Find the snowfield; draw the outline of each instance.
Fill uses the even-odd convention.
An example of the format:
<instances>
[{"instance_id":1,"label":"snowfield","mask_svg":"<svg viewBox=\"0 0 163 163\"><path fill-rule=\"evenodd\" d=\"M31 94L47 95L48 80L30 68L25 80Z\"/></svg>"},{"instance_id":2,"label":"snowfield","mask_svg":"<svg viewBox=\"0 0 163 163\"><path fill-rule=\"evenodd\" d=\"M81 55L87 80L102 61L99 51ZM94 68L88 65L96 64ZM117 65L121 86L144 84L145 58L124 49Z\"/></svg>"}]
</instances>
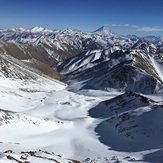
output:
<instances>
[{"instance_id":1,"label":"snowfield","mask_svg":"<svg viewBox=\"0 0 163 163\"><path fill-rule=\"evenodd\" d=\"M102 101L110 99L123 93L114 92L110 93L108 92L89 90L76 92L70 92L71 88L66 88L66 85L60 82L47 82L46 84L41 82L35 81L25 83L21 81L0 78L0 130L0 162L5 163L9 162L28 161L33 163L42 162L75 162L76 160L82 162L112 162L149 162L147 161L142 161L144 156L161 150L162 149L153 149L136 152L120 152L113 150L108 146L100 142L100 136L95 132L95 128L103 121L103 119L90 116L89 111L91 109L98 105ZM161 100L156 96L150 96L156 99ZM163 160L162 156L159 159Z\"/></svg>"}]
</instances>

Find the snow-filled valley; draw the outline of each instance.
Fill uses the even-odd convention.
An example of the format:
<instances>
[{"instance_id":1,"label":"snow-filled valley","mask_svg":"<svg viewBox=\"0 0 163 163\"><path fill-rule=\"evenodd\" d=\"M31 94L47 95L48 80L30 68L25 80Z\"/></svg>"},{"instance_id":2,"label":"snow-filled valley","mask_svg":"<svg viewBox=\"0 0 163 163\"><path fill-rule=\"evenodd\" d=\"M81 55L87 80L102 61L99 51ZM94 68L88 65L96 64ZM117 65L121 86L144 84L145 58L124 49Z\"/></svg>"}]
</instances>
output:
<instances>
[{"instance_id":1,"label":"snow-filled valley","mask_svg":"<svg viewBox=\"0 0 163 163\"><path fill-rule=\"evenodd\" d=\"M21 152L34 151L39 151L39 150L51 152L60 155L65 158L73 159L83 160L87 158L106 157L108 152L107 147L99 142L93 130L99 120L97 120L88 116L88 110L97 104L101 99L107 99L112 97L115 95L109 95L109 94L105 97L94 97L81 95L65 90L62 85L60 86L61 90L57 90L58 86L49 85L50 89L48 90L44 89L32 92L32 90L27 92L17 87L13 87L14 81L7 80L5 84L1 85L1 102L0 106L1 118L0 136L1 144L1 153L10 150L14 152L6 155L12 155L19 158L19 154L21 157ZM8 160L5 156L0 158L2 162L8 162ZM31 88L30 83L27 87ZM54 157L52 154L50 157ZM1 82L3 81L1 78Z\"/></svg>"},{"instance_id":2,"label":"snow-filled valley","mask_svg":"<svg viewBox=\"0 0 163 163\"><path fill-rule=\"evenodd\" d=\"M40 89L36 83L34 91L31 89L34 84L29 82L26 86L26 89L21 89L20 84L21 82L5 79L0 78L1 85L0 92L1 101L0 106L1 121L0 126L0 160L2 163L9 162L13 162L15 158L18 161L23 162L28 160L30 162L75 162L75 160L82 162L126 162L148 162L148 159L143 161L143 158L152 153L156 153L153 158L159 162L159 159L163 161L163 157L161 155L157 156L157 152L161 152L161 143L159 148L152 149L144 148L144 150L139 152L137 151L117 151L111 148L111 146L103 144L100 140L104 136L106 140L106 134L108 137L108 141L114 142L114 146L120 145L120 148L128 149L123 142L123 137L116 140L117 136L113 128L107 131L107 127L103 124L108 117L106 113L103 119L101 114L96 114L95 118L89 111L94 109L100 102L111 99L122 94L117 92L108 92L88 90L76 92L70 92L67 86L61 83L55 86L53 82L46 86ZM143 111L143 107L139 106L142 111L140 114L151 112L150 106L146 106L145 111ZM94 128L98 128L99 124L104 125L100 129L104 135L100 135ZM156 100L161 101L162 95L152 96ZM158 135L163 132L163 128L160 124L160 133L156 131ZM136 140L138 144L142 140Z\"/></svg>"}]
</instances>

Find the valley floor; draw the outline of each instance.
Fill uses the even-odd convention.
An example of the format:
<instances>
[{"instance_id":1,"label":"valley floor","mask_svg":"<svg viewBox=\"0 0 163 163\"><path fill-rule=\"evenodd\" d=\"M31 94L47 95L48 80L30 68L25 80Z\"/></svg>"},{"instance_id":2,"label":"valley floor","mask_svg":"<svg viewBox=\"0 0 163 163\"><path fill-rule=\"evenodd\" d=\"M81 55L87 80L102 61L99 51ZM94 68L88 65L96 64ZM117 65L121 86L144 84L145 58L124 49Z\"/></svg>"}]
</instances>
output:
<instances>
[{"instance_id":1,"label":"valley floor","mask_svg":"<svg viewBox=\"0 0 163 163\"><path fill-rule=\"evenodd\" d=\"M123 163L132 162L142 162L144 155L158 151L159 149L144 151L129 153L131 152L120 152L111 150L109 147L101 143L99 139L100 136L95 131L96 126L101 122L101 118L94 118L89 115L88 111L102 101L103 101L114 97L122 93L114 92L110 93L99 91L89 90L77 92L72 92L64 85L60 86L58 91L58 85L53 88L52 83L46 86L38 87L37 83L33 88L30 83L26 83L27 87L25 89L23 83L19 85L16 81L14 82L6 79L5 85L3 80L1 80L0 89L0 163L15 162L23 162L28 161L32 163L59 162L74 162L77 160L81 162L94 162L105 163L125 162ZM157 100L161 100L161 96L150 96ZM20 89L22 85L23 89ZM41 88L38 91L37 88Z\"/></svg>"}]
</instances>

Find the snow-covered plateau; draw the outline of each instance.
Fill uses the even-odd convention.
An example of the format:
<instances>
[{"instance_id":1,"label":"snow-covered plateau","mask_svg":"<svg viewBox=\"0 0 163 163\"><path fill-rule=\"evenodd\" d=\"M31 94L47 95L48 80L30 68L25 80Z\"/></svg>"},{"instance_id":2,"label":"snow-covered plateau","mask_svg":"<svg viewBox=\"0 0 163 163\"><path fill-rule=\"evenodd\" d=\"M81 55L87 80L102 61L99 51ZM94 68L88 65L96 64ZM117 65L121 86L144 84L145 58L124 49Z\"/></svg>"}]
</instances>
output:
<instances>
[{"instance_id":1,"label":"snow-covered plateau","mask_svg":"<svg viewBox=\"0 0 163 163\"><path fill-rule=\"evenodd\" d=\"M132 36L121 36L114 33L107 28L103 27L91 33L87 33L76 30L50 30L39 27L29 29L22 29L24 28L0 30L0 135L0 163L49 163L53 162L58 163L163 163L163 85L162 72L163 68L162 59L162 43L160 37L149 37L147 40ZM60 81L55 79L63 79Z\"/></svg>"}]
</instances>

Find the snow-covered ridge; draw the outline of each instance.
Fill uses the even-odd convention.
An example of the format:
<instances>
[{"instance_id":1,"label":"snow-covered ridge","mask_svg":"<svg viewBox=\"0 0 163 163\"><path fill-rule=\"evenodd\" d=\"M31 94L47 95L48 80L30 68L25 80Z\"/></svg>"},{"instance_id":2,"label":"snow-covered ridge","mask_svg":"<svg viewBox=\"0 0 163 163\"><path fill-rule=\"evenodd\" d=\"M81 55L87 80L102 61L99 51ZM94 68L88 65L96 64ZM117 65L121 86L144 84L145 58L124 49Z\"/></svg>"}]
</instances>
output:
<instances>
[{"instance_id":1,"label":"snow-covered ridge","mask_svg":"<svg viewBox=\"0 0 163 163\"><path fill-rule=\"evenodd\" d=\"M49 30L45 28L39 27L34 27L29 30L34 33L40 33L38 32L43 33L49 33L54 31L50 30Z\"/></svg>"},{"instance_id":2,"label":"snow-covered ridge","mask_svg":"<svg viewBox=\"0 0 163 163\"><path fill-rule=\"evenodd\" d=\"M148 44L144 37L142 38L130 36L123 36L112 32L109 28L104 26L97 30L93 32L85 32L78 30L50 30L40 27L36 27L28 29L21 28L9 29L0 30L0 38L7 44L11 44L17 48L26 56L32 55L36 59L40 53L46 58L49 63L52 58L55 61L49 65L59 62L63 61L66 59L79 54L85 51L104 49L110 48L112 52L119 50L126 50L135 48L139 49L143 48L143 42ZM149 48L147 44L148 51L156 52L161 53L159 50L162 49L162 45L161 41L157 42L152 42ZM39 58L41 62L44 60ZM140 47L138 44L142 44ZM161 56L161 54L158 55ZM9 54L9 49L8 52Z\"/></svg>"},{"instance_id":3,"label":"snow-covered ridge","mask_svg":"<svg viewBox=\"0 0 163 163\"><path fill-rule=\"evenodd\" d=\"M147 94L156 93L161 93L163 90L162 84L161 67L163 67L152 60L148 53L156 50L155 49L143 46L143 49L140 48L131 50L120 50L114 51L112 48L103 50L95 50L81 53L81 54L66 60L62 64L58 65L57 69L67 77L65 80L66 82L71 83L71 81L76 80L83 83L83 89L88 88L99 89L107 91L122 91L120 92L129 91L134 91L143 93ZM150 53L153 57L155 56L151 53Z\"/></svg>"},{"instance_id":4,"label":"snow-covered ridge","mask_svg":"<svg viewBox=\"0 0 163 163\"><path fill-rule=\"evenodd\" d=\"M27 59L34 58L51 66L55 65L55 64L73 56L77 55L85 51L103 49L112 47L112 51L124 49L132 47L135 42L131 40L127 37L116 34L110 31L107 27L103 27L95 32L85 32L78 30L50 30L40 27L29 28L31 29L17 28L0 30L0 38L4 43L4 52L18 58Z\"/></svg>"},{"instance_id":5,"label":"snow-covered ridge","mask_svg":"<svg viewBox=\"0 0 163 163\"><path fill-rule=\"evenodd\" d=\"M129 40L127 37L118 35L114 33L107 27L102 27L99 29L93 32L88 32L90 33L79 31L81 30L50 30L40 27L35 27L33 28L28 29L20 28L16 28L0 30L0 38L6 41L10 41L15 42L13 41L20 43L36 43L36 39L34 40L31 39L31 36L36 38L40 40L39 42L42 42L47 39L49 40L53 39L62 38L66 38L68 39L72 37L77 39L80 40L85 38L86 39L91 39L100 43L105 42L107 43L107 38L113 37L112 38L112 43L117 41L113 38L115 38L118 40L124 40L128 41ZM20 37L21 35L21 39L17 39L17 37ZM40 39L40 36L44 36L42 37Z\"/></svg>"},{"instance_id":6,"label":"snow-covered ridge","mask_svg":"<svg viewBox=\"0 0 163 163\"><path fill-rule=\"evenodd\" d=\"M2 30L1 28L0 32L7 32L5 33L9 32L7 33L12 32L21 33L25 32L32 33L44 33L53 32L53 30L45 29L47 28L40 27L26 28L28 29L24 28L20 27L21 28L14 28L6 29Z\"/></svg>"},{"instance_id":7,"label":"snow-covered ridge","mask_svg":"<svg viewBox=\"0 0 163 163\"><path fill-rule=\"evenodd\" d=\"M103 119L103 120L95 130L100 136L100 140L105 144L110 145L113 150L134 152L139 151L146 150L151 148L155 149L160 147L160 145L162 130L156 130L163 127L160 126L163 124L162 116L163 112L162 108L163 106L158 102L156 102L142 95L132 92L127 92L110 100L104 101L94 108L90 110L90 115L93 117L99 117ZM106 138L109 136L110 140Z\"/></svg>"},{"instance_id":8,"label":"snow-covered ridge","mask_svg":"<svg viewBox=\"0 0 163 163\"><path fill-rule=\"evenodd\" d=\"M68 43L70 38L71 41L71 38L85 42L88 38L95 42L99 44L101 45L99 46L105 47L109 45L117 44L130 47L134 43L139 40L147 40L154 43L158 45L162 44L162 37L149 36L142 38L135 36L125 36L117 34L111 31L107 26L104 26L92 32L85 32L78 30L51 30L41 27L36 27L30 28L24 29L26 28L21 28L1 29L0 32L0 37L2 40L19 43L30 43L39 44L44 42L48 39L51 43L55 40L59 41L65 38L69 40L65 42Z\"/></svg>"}]
</instances>

